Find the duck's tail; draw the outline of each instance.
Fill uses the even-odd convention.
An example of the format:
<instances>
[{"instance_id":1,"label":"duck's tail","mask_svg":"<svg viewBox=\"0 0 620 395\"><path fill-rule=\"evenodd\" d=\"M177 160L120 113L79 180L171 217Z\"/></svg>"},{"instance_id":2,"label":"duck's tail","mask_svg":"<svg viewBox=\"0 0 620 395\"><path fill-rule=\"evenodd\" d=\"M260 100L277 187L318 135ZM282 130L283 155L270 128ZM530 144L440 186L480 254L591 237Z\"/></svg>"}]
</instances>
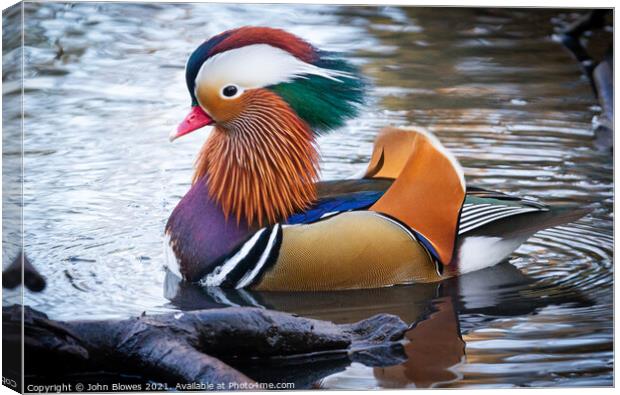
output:
<instances>
[{"instance_id":1,"label":"duck's tail","mask_svg":"<svg viewBox=\"0 0 620 395\"><path fill-rule=\"evenodd\" d=\"M567 204L565 205L556 205L546 206L547 210L521 214L501 219L460 235L461 237L474 236L483 236L508 238L529 237L539 231L549 228L573 222L592 212L596 204L585 206L571 205Z\"/></svg>"},{"instance_id":2,"label":"duck's tail","mask_svg":"<svg viewBox=\"0 0 620 395\"><path fill-rule=\"evenodd\" d=\"M543 210L519 214L499 219L460 234L457 240L453 260L450 265L453 270L461 274L493 266L504 260L529 238L539 231L578 220L592 211L593 206L579 207L574 205L549 206Z\"/></svg>"},{"instance_id":3,"label":"duck's tail","mask_svg":"<svg viewBox=\"0 0 620 395\"><path fill-rule=\"evenodd\" d=\"M535 232L545 229L565 224L576 221L590 213L594 210L598 203L593 203L586 206L569 205L551 206L547 216L541 218L541 222L533 228L537 228Z\"/></svg>"}]
</instances>

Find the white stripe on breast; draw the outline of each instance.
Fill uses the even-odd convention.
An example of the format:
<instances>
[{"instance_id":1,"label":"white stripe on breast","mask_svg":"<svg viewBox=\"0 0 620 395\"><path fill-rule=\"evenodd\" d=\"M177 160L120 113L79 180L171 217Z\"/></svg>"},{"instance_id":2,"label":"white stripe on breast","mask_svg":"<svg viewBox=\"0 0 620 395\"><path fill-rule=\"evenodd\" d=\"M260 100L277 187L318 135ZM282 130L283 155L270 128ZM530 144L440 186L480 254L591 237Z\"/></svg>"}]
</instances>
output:
<instances>
[{"instance_id":1,"label":"white stripe on breast","mask_svg":"<svg viewBox=\"0 0 620 395\"><path fill-rule=\"evenodd\" d=\"M177 257L172 248L171 243L171 239L169 234L165 232L164 237L163 245L164 255L164 266L169 270L180 278L182 278L178 261Z\"/></svg>"},{"instance_id":2,"label":"white stripe on breast","mask_svg":"<svg viewBox=\"0 0 620 395\"><path fill-rule=\"evenodd\" d=\"M206 286L219 286L226 277L250 252L266 228L263 228L256 232L241 248L236 254L224 262L224 264L215 268L212 272L205 276L200 282L201 285Z\"/></svg>"},{"instance_id":3,"label":"white stripe on breast","mask_svg":"<svg viewBox=\"0 0 620 395\"><path fill-rule=\"evenodd\" d=\"M255 266L251 272L245 274L239 281L236 286L237 289L245 287L250 284L259 273L267 261L271 251L274 246L276 238L280 228L280 224L276 224L271 232L269 240L267 245L261 256Z\"/></svg>"}]
</instances>

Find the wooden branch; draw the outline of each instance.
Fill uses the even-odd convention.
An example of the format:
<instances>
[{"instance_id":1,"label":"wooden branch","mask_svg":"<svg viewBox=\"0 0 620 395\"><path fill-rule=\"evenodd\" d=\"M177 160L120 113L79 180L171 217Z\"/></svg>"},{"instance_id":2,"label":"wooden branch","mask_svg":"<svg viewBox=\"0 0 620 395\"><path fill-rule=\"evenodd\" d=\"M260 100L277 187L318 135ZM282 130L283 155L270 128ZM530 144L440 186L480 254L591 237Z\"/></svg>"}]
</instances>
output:
<instances>
[{"instance_id":1,"label":"wooden branch","mask_svg":"<svg viewBox=\"0 0 620 395\"><path fill-rule=\"evenodd\" d=\"M324 355L333 355L348 362L359 361L374 366L391 365L404 361L404 355L399 342L408 326L397 317L381 314L355 324L341 325L258 308L229 308L142 316L124 320L103 320L62 322L51 320L41 312L24 307L24 329L26 364L26 374L41 375L73 374L97 371L134 372L157 382L192 383L252 383L253 380L223 361L246 361L258 358L285 358ZM3 329L8 342L18 342L21 322L21 306L3 307Z\"/></svg>"}]
</instances>

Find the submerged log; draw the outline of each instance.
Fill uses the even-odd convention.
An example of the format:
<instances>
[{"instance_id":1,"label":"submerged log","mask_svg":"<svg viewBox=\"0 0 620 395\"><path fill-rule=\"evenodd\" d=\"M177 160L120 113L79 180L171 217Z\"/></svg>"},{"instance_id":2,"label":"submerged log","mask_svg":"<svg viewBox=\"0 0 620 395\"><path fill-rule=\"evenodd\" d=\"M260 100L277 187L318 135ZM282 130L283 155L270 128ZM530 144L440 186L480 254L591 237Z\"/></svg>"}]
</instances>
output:
<instances>
[{"instance_id":1,"label":"submerged log","mask_svg":"<svg viewBox=\"0 0 620 395\"><path fill-rule=\"evenodd\" d=\"M396 364L404 360L401 342L408 325L395 316L381 314L354 324L337 325L329 322L299 317L289 314L257 308L244 307L194 311L157 315L148 315L122 320L54 321L41 312L24 307L24 338L26 375L48 376L103 371L135 373L155 382L190 383L252 383L253 379L222 361L247 360L261 358L286 358L297 356L335 355L348 361L359 361L375 366ZM3 307L3 328L7 345L18 349L22 306Z\"/></svg>"}]
</instances>

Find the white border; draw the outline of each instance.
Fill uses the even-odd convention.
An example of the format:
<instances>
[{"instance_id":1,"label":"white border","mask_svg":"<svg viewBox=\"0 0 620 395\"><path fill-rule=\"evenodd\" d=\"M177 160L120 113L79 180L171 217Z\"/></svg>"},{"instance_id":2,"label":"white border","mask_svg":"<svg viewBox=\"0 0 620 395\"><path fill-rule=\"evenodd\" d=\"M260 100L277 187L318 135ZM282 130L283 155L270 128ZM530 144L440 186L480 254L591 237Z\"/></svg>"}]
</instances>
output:
<instances>
[{"instance_id":1,"label":"white border","mask_svg":"<svg viewBox=\"0 0 620 395\"><path fill-rule=\"evenodd\" d=\"M497 1L482 0L438 1L405 1L401 0L379 1L362 1L340 0L336 1L322 0L305 1L293 0L278 0L262 1L252 0L236 1L222 0L217 3L236 3L259 4L263 3L320 4L369 5L433 6L464 7L533 7L556 8L615 8L615 2L608 0L591 0L587 1L577 0L547 0L542 5L540 1L511 0ZM458 394L486 394L507 393L533 395L548 394L580 395L586 392L591 395L615 393L615 388L547 388L520 390L516 389L466 390L458 390ZM618 329L615 321L618 316L618 306L615 300L616 274L614 271L614 341L617 337ZM152 3L209 3L206 1L159 0L151 0ZM619 161L617 151L614 151L614 213L615 211L616 187L616 169ZM18 2L13 0L0 0L0 5L3 10ZM416 393L446 393L451 390L417 390ZM0 395L16 393L5 387L0 385ZM617 218L614 214L614 251L616 246ZM618 53L617 31L614 31L614 53ZM317 390L312 391L294 391L295 394L316 394ZM343 394L359 391L329 391L330 394ZM404 393L410 391L404 390L382 390L381 392L388 391ZM618 75L617 59L614 63L614 75ZM618 115L618 104L616 99L613 112ZM616 382L615 357L614 359L614 383ZM97 2L95 1L75 0L73 2ZM262 392L244 391L243 393L268 393ZM141 2L139 1L119 1L114 2ZM615 129L617 129L617 122L613 122ZM45 2L43 1L29 1L33 2Z\"/></svg>"}]
</instances>

